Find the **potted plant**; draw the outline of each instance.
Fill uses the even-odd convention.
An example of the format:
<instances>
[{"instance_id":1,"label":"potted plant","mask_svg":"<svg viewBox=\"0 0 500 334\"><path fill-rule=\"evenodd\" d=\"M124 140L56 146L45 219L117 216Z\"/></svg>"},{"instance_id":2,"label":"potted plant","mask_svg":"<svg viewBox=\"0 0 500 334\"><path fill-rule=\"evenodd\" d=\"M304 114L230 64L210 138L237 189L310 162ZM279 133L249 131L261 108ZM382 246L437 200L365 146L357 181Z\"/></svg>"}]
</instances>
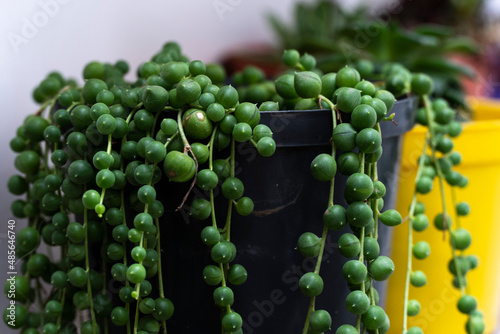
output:
<instances>
[{"instance_id":1,"label":"potted plant","mask_svg":"<svg viewBox=\"0 0 500 334\"><path fill-rule=\"evenodd\" d=\"M283 63L294 70L269 83L257 68L249 68L233 78L236 87L224 84L224 72L219 65L187 60L176 43L167 43L159 53L139 67L137 81L131 84L123 79L129 65L120 61L113 65L91 62L83 69L84 85L80 87L56 73L50 73L34 91L34 99L42 105L39 111L24 120L10 146L18 154L14 163L21 174L9 178L8 187L12 193L26 196L12 203L13 216L28 219L28 227L18 230L10 248L23 262L18 274L5 285L11 301L3 316L8 325L25 333L77 333L135 333L189 333L221 330L225 333L275 332L274 327L304 333L322 333L335 326L336 333L387 332L390 322L379 302L375 281L385 281L395 269L391 258L380 254L383 226L401 225L403 216L393 209L384 209L383 197L394 185L389 181L384 185L379 163L384 159L382 124L405 123L413 117L398 119L398 110L412 113L415 99L395 103L395 96L413 93L423 97L425 118L432 120L433 112L448 106L429 103L433 80L423 74L412 74L399 64L387 67L385 75L399 73L403 78L403 87L362 80L358 71L351 67L320 75L314 57L290 49L283 54ZM436 161L435 150L441 150L442 137L449 141L450 126L443 126L426 140L434 155L422 157L428 172L437 168L439 178L447 177ZM354 321L349 325L328 308L338 304L352 315ZM342 269L335 267L337 279L322 279L333 271L326 269L341 253ZM266 283L281 281L293 294L290 298L279 286L270 291L260 288ZM480 333L481 321L474 308L468 307L474 333ZM52 258L38 247L41 243L60 249L61 258ZM303 131L314 127L313 139L301 144ZM275 153L296 160L278 160L274 165L266 164ZM273 270L292 260L290 268L276 276ZM336 284L349 294L336 301ZM292 149L282 148L288 139L299 141ZM284 203L263 207L267 202L289 197ZM264 299L254 299L262 291L269 291ZM329 231L342 231L338 241ZM306 126L301 120L303 115L313 121ZM298 169L287 181L290 166ZM399 143L394 145L390 154L397 155ZM285 305L289 311L283 316L279 309ZM303 184L304 189L293 188L294 182ZM407 333L420 333L418 328L410 328ZM299 221L298 230L287 225ZM278 109L293 109L298 112L282 112ZM299 253L307 259L298 261Z\"/></svg>"}]
</instances>

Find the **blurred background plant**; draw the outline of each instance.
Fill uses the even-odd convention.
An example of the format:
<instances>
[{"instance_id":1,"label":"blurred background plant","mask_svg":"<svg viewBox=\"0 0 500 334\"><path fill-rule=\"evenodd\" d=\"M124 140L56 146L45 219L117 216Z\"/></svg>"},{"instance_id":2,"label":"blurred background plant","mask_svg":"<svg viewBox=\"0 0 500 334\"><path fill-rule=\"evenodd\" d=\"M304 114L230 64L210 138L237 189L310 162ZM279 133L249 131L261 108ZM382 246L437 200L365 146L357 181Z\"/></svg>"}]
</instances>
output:
<instances>
[{"instance_id":1,"label":"blurred background plant","mask_svg":"<svg viewBox=\"0 0 500 334\"><path fill-rule=\"evenodd\" d=\"M398 18L411 26L420 23L432 23L455 27L457 31L463 34L469 35L473 32L477 32L479 27L484 26L484 21L481 17L481 10L484 4L484 0L456 0L438 1L424 0L416 2L409 0L401 0L401 12L397 14Z\"/></svg>"},{"instance_id":2,"label":"blurred background plant","mask_svg":"<svg viewBox=\"0 0 500 334\"><path fill-rule=\"evenodd\" d=\"M278 41L277 49L295 49L315 55L318 61L318 67L324 71L337 71L347 64L353 64L360 72L371 71L373 66L376 73L382 73L386 64L399 63L405 66L412 72L424 72L432 76L435 84L435 95L446 99L453 105L469 111L465 98L463 86L460 79L465 77L474 78L476 73L473 68L456 61L457 56L479 55L481 50L475 38L480 27L476 22L482 0L416 1L405 0L388 4L384 8L370 11L367 7L359 7L353 10L343 9L336 1L318 0L312 3L299 2L295 5L293 22L287 24L275 14L269 14L268 19Z\"/></svg>"}]
</instances>

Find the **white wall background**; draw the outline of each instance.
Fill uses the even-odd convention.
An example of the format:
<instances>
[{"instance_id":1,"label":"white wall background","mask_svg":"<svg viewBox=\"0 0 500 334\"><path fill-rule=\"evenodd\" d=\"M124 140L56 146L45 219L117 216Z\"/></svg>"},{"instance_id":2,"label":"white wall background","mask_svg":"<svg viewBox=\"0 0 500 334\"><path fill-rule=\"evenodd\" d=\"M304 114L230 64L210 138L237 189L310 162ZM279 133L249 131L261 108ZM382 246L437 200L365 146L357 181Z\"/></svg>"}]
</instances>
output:
<instances>
[{"instance_id":1,"label":"white wall background","mask_svg":"<svg viewBox=\"0 0 500 334\"><path fill-rule=\"evenodd\" d=\"M6 261L7 249L6 236L8 219L12 218L10 204L14 198L6 189L7 180L15 171L13 164L15 155L10 151L9 142L26 116L36 111L37 107L31 98L32 89L51 71L57 70L64 74L81 80L81 70L86 63L92 60L108 62L124 59L130 63L133 74L140 63L150 58L167 40L175 40L182 44L184 52L192 59L201 59L205 61L214 61L226 51L245 44L255 42L271 42L273 35L265 20L265 14L271 11L279 13L285 18L290 17L293 0L162 0L122 0L118 1L88 0L33 0L13 1L1 0L0 27L0 97L1 101L0 124L0 290L3 290L7 269ZM2 291L0 291L0 310L2 314L7 301ZM8 331L0 319L0 333ZM347 2L350 7L357 3L368 2L361 0ZM382 4L388 0L377 0L369 4ZM22 221L18 221L18 228L26 224Z\"/></svg>"}]
</instances>

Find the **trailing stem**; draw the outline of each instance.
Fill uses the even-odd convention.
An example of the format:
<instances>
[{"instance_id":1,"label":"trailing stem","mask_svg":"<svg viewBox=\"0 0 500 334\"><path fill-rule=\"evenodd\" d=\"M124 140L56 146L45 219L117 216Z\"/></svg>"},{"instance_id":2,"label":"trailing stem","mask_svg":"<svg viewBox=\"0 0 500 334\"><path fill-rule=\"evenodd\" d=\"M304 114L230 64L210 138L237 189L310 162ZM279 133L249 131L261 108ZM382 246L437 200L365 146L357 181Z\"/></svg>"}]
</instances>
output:
<instances>
[{"instance_id":1,"label":"trailing stem","mask_svg":"<svg viewBox=\"0 0 500 334\"><path fill-rule=\"evenodd\" d=\"M403 334L406 334L407 330L407 315L409 295L410 281L411 274L412 270L412 257L413 235L413 223L414 213L417 201L417 193L415 192L410 206L408 218L408 239L407 262L407 268L405 282L404 300L403 317ZM427 141L425 141L424 145L419 161L419 165L417 170L417 174L415 180L415 184L420 177L424 164L424 157L426 153L427 147Z\"/></svg>"},{"instance_id":2,"label":"trailing stem","mask_svg":"<svg viewBox=\"0 0 500 334\"><path fill-rule=\"evenodd\" d=\"M93 334L96 334L97 323L96 320L93 305L92 290L90 276L89 252L89 246L88 233L87 228L88 230L88 214L87 209L84 209L84 226L85 236L84 240L85 254L85 262L87 278L87 292L89 299L90 312L92 324L92 330Z\"/></svg>"},{"instance_id":3,"label":"trailing stem","mask_svg":"<svg viewBox=\"0 0 500 334\"><path fill-rule=\"evenodd\" d=\"M320 243L320 248L315 268L314 273L319 274L326 241L327 236L328 232L328 228L324 225L322 232ZM311 314L315 309L315 297L311 297L307 314L304 326L302 333L307 334L309 326L310 318ZM335 105L327 98L321 95L320 94L319 99L324 101L330 106L332 114L333 129L335 129L337 123L335 111ZM328 205L328 207L333 206L335 177L330 182ZM336 150L335 146L332 142L332 151L331 155L335 158Z\"/></svg>"},{"instance_id":4,"label":"trailing stem","mask_svg":"<svg viewBox=\"0 0 500 334\"><path fill-rule=\"evenodd\" d=\"M429 123L429 128L431 132L432 139L431 140L431 147L433 160L436 162L435 164L437 171L437 176L439 180L440 193L442 202L443 214L443 238L445 235L446 231L448 231L451 239L452 230L451 225L446 222L449 216L447 212L444 184L443 180L444 176L441 166L437 161L436 154L436 150L435 146L432 141L435 140L435 134L433 131L434 125L434 121L433 116L431 110L431 103L428 96L424 95L423 97L426 113ZM465 295L465 284L464 277L456 256L456 249L454 243L450 242L452 253L452 258L456 268L457 272L457 276L459 283L461 295Z\"/></svg>"},{"instance_id":5,"label":"trailing stem","mask_svg":"<svg viewBox=\"0 0 500 334\"><path fill-rule=\"evenodd\" d=\"M209 146L209 169L213 171L213 149L216 133L217 127L213 132L210 139ZM217 225L215 213L215 209L214 192L212 188L210 191L210 198L211 212L212 226L217 229Z\"/></svg>"},{"instance_id":6,"label":"trailing stem","mask_svg":"<svg viewBox=\"0 0 500 334\"><path fill-rule=\"evenodd\" d=\"M157 262L158 269L157 273L158 277L158 286L159 294L160 298L165 298L163 282L162 266L161 247L160 226L159 219L157 218L156 217L155 222L157 230L156 240L157 240L156 248L158 256L158 264ZM166 321L162 321L163 333L167 334Z\"/></svg>"}]
</instances>

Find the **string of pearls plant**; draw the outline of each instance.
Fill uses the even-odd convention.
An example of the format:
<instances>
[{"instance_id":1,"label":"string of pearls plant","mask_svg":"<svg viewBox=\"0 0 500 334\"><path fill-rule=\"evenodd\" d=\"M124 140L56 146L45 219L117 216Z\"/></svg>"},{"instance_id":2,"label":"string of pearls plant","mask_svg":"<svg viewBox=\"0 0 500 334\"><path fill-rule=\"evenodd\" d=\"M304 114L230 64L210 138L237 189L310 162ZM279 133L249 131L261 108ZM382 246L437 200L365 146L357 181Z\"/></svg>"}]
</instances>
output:
<instances>
[{"instance_id":1,"label":"string of pearls plant","mask_svg":"<svg viewBox=\"0 0 500 334\"><path fill-rule=\"evenodd\" d=\"M346 299L346 309L358 317L356 323L343 325L336 329L336 334L387 333L390 324L373 283L387 280L395 269L391 258L380 254L378 235L379 222L388 226L403 224L402 215L393 209L383 210L385 187L378 179L377 162L383 154L380 123L393 121L394 97L412 92L422 97L423 108L418 111L418 120L430 127L419 166L415 195L409 214L409 253L422 260L431 248L426 242L412 243L412 233L427 228L428 221L416 194L430 192L434 176L440 180L441 193L444 182L454 186L466 186L466 178L451 170L461 160L450 139L461 132L460 124L454 121L454 111L442 100L429 101L433 83L425 74L412 74L400 65L392 64L383 69L381 81L362 80L360 74L375 77L372 64L364 61L335 73L320 73L314 57L291 50L284 51L283 63L291 69L273 81L267 80L260 69L248 67L233 77L234 86L225 84L225 73L220 65L187 60L176 43L169 42L154 56L139 67L137 80L129 84L124 77L130 68L123 60L111 65L92 61L83 68L84 86L66 79L57 72L50 73L34 91L33 98L42 106L35 114L27 117L9 144L16 153L15 166L20 173L8 180L9 192L23 197L12 202L13 216L28 219L28 225L17 233L16 256L22 260L20 274L15 277L15 324L8 324L25 334L81 333L86 334L110 333L114 325L127 334L167 333L168 322L174 313L174 304L165 293L161 235L168 232L160 221L166 210L161 194L172 192L170 185L185 184L184 193L176 194L178 210L189 207L189 217L206 224L198 238L206 247L211 260L199 275L213 290L213 302L221 311L221 333L242 333L243 318L233 307L235 296L230 286L244 284L249 274L243 265L236 263L237 246L231 240L231 225L237 215L250 215L254 208L253 200L245 195L245 185L236 173L237 160L236 146L249 141L262 157L271 157L276 149L270 128L260 122L260 111L323 109L332 115L331 150L318 155L310 164L311 173L318 180L331 183L323 218L324 230L302 233L296 248L304 257L317 258L315 270L304 274L299 281L300 292L310 298L302 334L324 333L331 329L332 318L327 310L315 309L325 283L320 275L323 253L328 232L349 229L338 240L340 254L349 259L341 270L351 292ZM465 272L477 265L477 258L460 254L470 245L471 235L463 228L452 229L451 217L443 202L443 213L434 220L437 227L450 235L453 254L449 269L457 276L454 283L462 292L457 308L470 315L467 333L482 333L484 326L474 298L465 293ZM412 270L410 255L404 307L405 317L404 333L422 333L418 328L406 329L406 316L418 314L419 302L409 299L409 283L418 286L425 284L425 274ZM345 203L334 203L335 178L338 173L349 177L343 192ZM456 215L466 215L470 209L466 203L456 204ZM110 281L119 286L117 296L108 294L107 286ZM60 250L60 258L52 255L54 246ZM9 323L7 309L3 317ZM223 207L217 197L225 199Z\"/></svg>"},{"instance_id":2,"label":"string of pearls plant","mask_svg":"<svg viewBox=\"0 0 500 334\"><path fill-rule=\"evenodd\" d=\"M15 328L21 328L23 333L75 333L75 313L87 310L91 318L81 324L81 333L108 333L109 320L116 326L126 326L126 333L167 333L166 323L173 314L174 306L164 293L161 255L159 218L164 214L164 204L157 199L157 192L170 190L155 187L164 178L176 183L188 183L208 192L208 198L195 198L190 205L190 216L202 221L210 217L213 223L203 230L201 239L208 246L215 265L208 265L203 273L206 282L212 285L222 284L214 292L214 303L223 307L222 328L230 333L240 330L243 318L231 307L234 300L232 290L226 284L243 284L247 274L243 266L230 263L236 255L236 247L230 240L231 213L234 206L240 215L249 215L253 209L253 200L243 196L245 186L235 175L235 143L250 141L261 155L268 157L274 153L275 145L270 128L259 124L260 114L255 104L241 102L237 91L233 86L223 84L225 73L219 65L206 65L200 61L189 62L176 43L167 43L157 55L140 66L137 81L129 85L124 79L129 67L123 60L113 65L91 62L82 70L85 83L82 87L54 72L48 75L34 91L34 99L43 105L36 114L28 116L11 143L11 148L18 153L14 165L23 174L12 176L7 185L13 194L26 196L12 203L13 214L20 218L28 218L28 226L18 232L17 257L23 258L22 275L16 276L17 299ZM221 195L229 200L227 218L223 225L217 222L215 214L214 189L220 186ZM121 283L118 302L105 293L108 279ZM42 241L50 247L59 246L62 257L58 260L37 249ZM102 261L90 260L91 246L101 247ZM216 153L228 147L230 151L227 159L214 159ZM43 290L44 283L51 283L50 291ZM37 301L39 313L30 305ZM180 206L189 197L179 197ZM159 288L153 293L153 284Z\"/></svg>"}]
</instances>

